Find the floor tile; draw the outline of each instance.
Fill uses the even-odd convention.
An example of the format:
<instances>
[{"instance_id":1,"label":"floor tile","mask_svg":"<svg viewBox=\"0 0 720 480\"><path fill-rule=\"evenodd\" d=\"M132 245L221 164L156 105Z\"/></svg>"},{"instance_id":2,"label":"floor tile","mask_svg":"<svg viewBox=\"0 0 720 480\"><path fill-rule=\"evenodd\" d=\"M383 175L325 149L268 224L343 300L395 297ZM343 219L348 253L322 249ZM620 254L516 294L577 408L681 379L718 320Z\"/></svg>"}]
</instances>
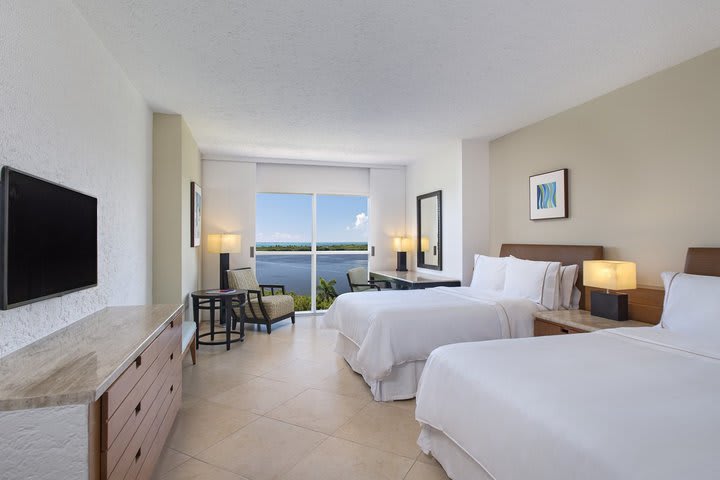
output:
<instances>
[{"instance_id":1,"label":"floor tile","mask_svg":"<svg viewBox=\"0 0 720 480\"><path fill-rule=\"evenodd\" d=\"M262 417L196 457L201 460L255 480L266 480L277 478L306 456L328 436L320 433L268 418Z\"/></svg>"},{"instance_id":2,"label":"floor tile","mask_svg":"<svg viewBox=\"0 0 720 480\"><path fill-rule=\"evenodd\" d=\"M232 365L217 364L219 365L208 365L206 361L206 364L193 365L183 368L183 391L190 395L207 399L236 386L247 382L257 377L235 369Z\"/></svg>"},{"instance_id":3,"label":"floor tile","mask_svg":"<svg viewBox=\"0 0 720 480\"><path fill-rule=\"evenodd\" d=\"M332 437L327 440L288 472L280 478L287 480L402 480L408 472L413 464L413 460Z\"/></svg>"},{"instance_id":4,"label":"floor tile","mask_svg":"<svg viewBox=\"0 0 720 480\"><path fill-rule=\"evenodd\" d=\"M258 416L251 413L202 399L192 399L188 400L184 398L182 406L179 412L167 443L167 446L182 453L193 456L228 436L234 432L258 418Z\"/></svg>"},{"instance_id":5,"label":"floor tile","mask_svg":"<svg viewBox=\"0 0 720 480\"><path fill-rule=\"evenodd\" d=\"M417 442L421 427L414 417L414 413L402 408L398 408L394 406L376 402L371 402L334 434L334 436L410 458L414 460L420 451Z\"/></svg>"},{"instance_id":6,"label":"floor tile","mask_svg":"<svg viewBox=\"0 0 720 480\"><path fill-rule=\"evenodd\" d=\"M309 389L268 413L267 416L296 425L304 427L324 433L331 434L348 421L368 403L369 399L360 399L313 389Z\"/></svg>"},{"instance_id":7,"label":"floor tile","mask_svg":"<svg viewBox=\"0 0 720 480\"><path fill-rule=\"evenodd\" d=\"M256 414L263 415L285 402L293 398L305 390L305 386L260 377L257 378L210 398L214 402L230 406L240 410L248 411Z\"/></svg>"},{"instance_id":8,"label":"floor tile","mask_svg":"<svg viewBox=\"0 0 720 480\"><path fill-rule=\"evenodd\" d=\"M443 469L438 466L429 465L421 462L416 462L406 476L404 480L449 480L449 478L446 474Z\"/></svg>"},{"instance_id":9,"label":"floor tile","mask_svg":"<svg viewBox=\"0 0 720 480\"><path fill-rule=\"evenodd\" d=\"M191 457L168 447L165 447L159 459L154 472L154 479L166 473L170 470L189 460Z\"/></svg>"},{"instance_id":10,"label":"floor tile","mask_svg":"<svg viewBox=\"0 0 720 480\"><path fill-rule=\"evenodd\" d=\"M296 360L296 361L275 369L263 375L266 378L311 386L320 380L338 371L343 368L341 364L336 362L331 363L327 363L304 360Z\"/></svg>"},{"instance_id":11,"label":"floor tile","mask_svg":"<svg viewBox=\"0 0 720 480\"><path fill-rule=\"evenodd\" d=\"M416 458L416 461L430 465L440 467L440 465L431 455L427 455L421 451Z\"/></svg>"},{"instance_id":12,"label":"floor tile","mask_svg":"<svg viewBox=\"0 0 720 480\"><path fill-rule=\"evenodd\" d=\"M195 459L190 460L160 477L160 480L247 480L246 478Z\"/></svg>"},{"instance_id":13,"label":"floor tile","mask_svg":"<svg viewBox=\"0 0 720 480\"><path fill-rule=\"evenodd\" d=\"M326 377L313 385L313 388L321 390L368 400L372 400L372 394L369 387L365 382L361 375L356 373L349 368L343 368Z\"/></svg>"}]
</instances>

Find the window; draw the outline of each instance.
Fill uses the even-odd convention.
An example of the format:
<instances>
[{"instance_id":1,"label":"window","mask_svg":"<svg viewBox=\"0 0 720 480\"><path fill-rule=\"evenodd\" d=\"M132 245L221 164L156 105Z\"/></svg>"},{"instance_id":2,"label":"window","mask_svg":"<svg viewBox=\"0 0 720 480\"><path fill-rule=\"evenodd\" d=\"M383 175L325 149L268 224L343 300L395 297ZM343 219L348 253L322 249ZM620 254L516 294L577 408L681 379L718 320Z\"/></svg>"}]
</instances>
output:
<instances>
[{"instance_id":1,"label":"window","mask_svg":"<svg viewBox=\"0 0 720 480\"><path fill-rule=\"evenodd\" d=\"M349 291L346 273L350 268L359 267L368 268L368 232L367 197L360 196L258 193L257 197L256 228L256 267L259 283L286 284L286 291L294 296L296 311L315 311L328 309L336 295Z\"/></svg>"}]
</instances>

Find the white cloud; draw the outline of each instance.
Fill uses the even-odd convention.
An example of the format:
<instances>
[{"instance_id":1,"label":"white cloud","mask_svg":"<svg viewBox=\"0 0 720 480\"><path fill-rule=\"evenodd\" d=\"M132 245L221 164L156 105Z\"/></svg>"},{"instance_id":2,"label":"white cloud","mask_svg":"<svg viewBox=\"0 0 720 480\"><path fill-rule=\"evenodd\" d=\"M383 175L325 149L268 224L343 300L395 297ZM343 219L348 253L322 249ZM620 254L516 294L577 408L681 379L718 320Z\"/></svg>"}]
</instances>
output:
<instances>
[{"instance_id":1,"label":"white cloud","mask_svg":"<svg viewBox=\"0 0 720 480\"><path fill-rule=\"evenodd\" d=\"M353 228L356 230L364 230L367 226L368 221L369 219L366 213L362 212L358 214L357 213L355 220Z\"/></svg>"}]
</instances>

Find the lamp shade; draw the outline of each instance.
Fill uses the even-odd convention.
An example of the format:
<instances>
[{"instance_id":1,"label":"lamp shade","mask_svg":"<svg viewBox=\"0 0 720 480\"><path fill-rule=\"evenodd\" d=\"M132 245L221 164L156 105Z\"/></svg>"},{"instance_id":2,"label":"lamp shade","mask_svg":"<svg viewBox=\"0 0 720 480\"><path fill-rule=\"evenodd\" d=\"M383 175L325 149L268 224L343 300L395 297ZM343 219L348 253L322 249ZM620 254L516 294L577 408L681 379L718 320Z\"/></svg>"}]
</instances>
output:
<instances>
[{"instance_id":1,"label":"lamp shade","mask_svg":"<svg viewBox=\"0 0 720 480\"><path fill-rule=\"evenodd\" d=\"M429 237L421 237L421 246L420 250L423 252L426 252L430 250L430 241Z\"/></svg>"},{"instance_id":2,"label":"lamp shade","mask_svg":"<svg viewBox=\"0 0 720 480\"><path fill-rule=\"evenodd\" d=\"M237 234L210 234L208 237L208 253L237 253L241 252L241 235Z\"/></svg>"},{"instance_id":3,"label":"lamp shade","mask_svg":"<svg viewBox=\"0 0 720 480\"><path fill-rule=\"evenodd\" d=\"M634 262L618 261L593 260L583 262L583 277L585 286L607 289L608 290L625 290L637 288L636 279L636 265Z\"/></svg>"},{"instance_id":4,"label":"lamp shade","mask_svg":"<svg viewBox=\"0 0 720 480\"><path fill-rule=\"evenodd\" d=\"M402 251L407 251L409 242L407 237L395 237L394 240L394 249L399 252Z\"/></svg>"}]
</instances>

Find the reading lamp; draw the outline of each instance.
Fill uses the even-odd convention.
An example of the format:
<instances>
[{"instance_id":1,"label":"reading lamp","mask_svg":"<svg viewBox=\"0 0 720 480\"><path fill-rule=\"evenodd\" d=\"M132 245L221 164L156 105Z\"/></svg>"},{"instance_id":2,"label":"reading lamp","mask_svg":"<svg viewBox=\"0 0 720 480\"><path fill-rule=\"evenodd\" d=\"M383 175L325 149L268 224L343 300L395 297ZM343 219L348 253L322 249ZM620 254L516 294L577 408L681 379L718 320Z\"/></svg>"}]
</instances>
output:
<instances>
[{"instance_id":1,"label":"reading lamp","mask_svg":"<svg viewBox=\"0 0 720 480\"><path fill-rule=\"evenodd\" d=\"M408 237L394 237L394 246L397 253L397 266L396 271L407 271L407 253Z\"/></svg>"},{"instance_id":2,"label":"reading lamp","mask_svg":"<svg viewBox=\"0 0 720 480\"><path fill-rule=\"evenodd\" d=\"M430 241L429 237L424 236L420 238L420 263L424 264L425 262L425 254L430 251Z\"/></svg>"},{"instance_id":3,"label":"reading lamp","mask_svg":"<svg viewBox=\"0 0 720 480\"><path fill-rule=\"evenodd\" d=\"M624 293L618 293L617 290L628 290L637 288L636 281L636 264L632 262L620 261L593 260L583 262L584 286L602 288L606 292L596 291L591 292L591 315L622 321L628 320L628 295Z\"/></svg>"},{"instance_id":4,"label":"reading lamp","mask_svg":"<svg viewBox=\"0 0 720 480\"><path fill-rule=\"evenodd\" d=\"M210 234L208 237L208 253L220 253L220 289L228 289L228 282L226 273L229 268L229 253L241 253L241 235L235 234Z\"/></svg>"}]
</instances>

